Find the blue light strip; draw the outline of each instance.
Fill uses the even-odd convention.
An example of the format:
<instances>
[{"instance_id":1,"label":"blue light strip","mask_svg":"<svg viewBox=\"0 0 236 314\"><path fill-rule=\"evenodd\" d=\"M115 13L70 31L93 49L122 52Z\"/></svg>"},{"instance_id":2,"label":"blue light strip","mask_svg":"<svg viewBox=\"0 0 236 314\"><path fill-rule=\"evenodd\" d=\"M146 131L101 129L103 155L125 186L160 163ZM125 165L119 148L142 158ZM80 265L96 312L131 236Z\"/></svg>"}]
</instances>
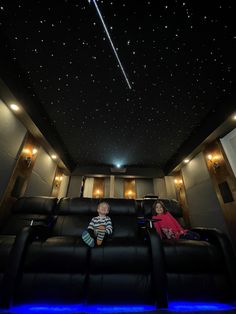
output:
<instances>
[{"instance_id":1,"label":"blue light strip","mask_svg":"<svg viewBox=\"0 0 236 314\"><path fill-rule=\"evenodd\" d=\"M40 313L44 314L55 313L63 314L96 313L139 313L151 311L156 311L156 307L149 305L86 305L80 304L66 305L60 304L56 305L48 304L26 304L24 305L16 306L12 306L10 310L6 310L0 311L0 313L17 314L35 314ZM166 314L169 311L177 313L180 312L192 312L196 311L198 312L202 311L203 313L213 311L225 311L236 310L236 304L229 304L213 302L197 302L178 301L174 302L169 302L169 306L166 310Z\"/></svg>"},{"instance_id":2,"label":"blue light strip","mask_svg":"<svg viewBox=\"0 0 236 314\"><path fill-rule=\"evenodd\" d=\"M184 312L203 311L203 312L210 311L223 311L236 309L236 304L231 304L212 302L196 302L180 301L172 302L170 301L168 306L168 310L178 312Z\"/></svg>"},{"instance_id":3,"label":"blue light strip","mask_svg":"<svg viewBox=\"0 0 236 314\"><path fill-rule=\"evenodd\" d=\"M53 313L67 314L90 313L123 313L132 312L139 313L156 310L156 306L142 305L86 305L81 304L65 305L35 304L27 304L19 306L12 306L10 310L6 310L0 313L23 314L29 314L40 313L44 314Z\"/></svg>"}]
</instances>

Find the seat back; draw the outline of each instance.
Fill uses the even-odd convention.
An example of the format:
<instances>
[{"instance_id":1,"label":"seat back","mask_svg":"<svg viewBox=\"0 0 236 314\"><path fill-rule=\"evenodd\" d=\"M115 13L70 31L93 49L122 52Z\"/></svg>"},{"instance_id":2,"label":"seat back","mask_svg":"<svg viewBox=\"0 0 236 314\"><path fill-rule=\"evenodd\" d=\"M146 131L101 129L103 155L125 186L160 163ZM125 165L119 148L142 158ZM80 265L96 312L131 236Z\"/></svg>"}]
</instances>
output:
<instances>
[{"instance_id":1,"label":"seat back","mask_svg":"<svg viewBox=\"0 0 236 314\"><path fill-rule=\"evenodd\" d=\"M158 199L158 200L163 202L163 203L166 208L177 221L179 222L182 227L186 227L186 222L184 221L183 214L183 210L179 204L180 203L175 200L163 199ZM151 218L153 215L153 204L154 204L156 200L154 199L145 199L144 201L143 199L141 206L143 211L143 215L148 218Z\"/></svg>"},{"instance_id":2,"label":"seat back","mask_svg":"<svg viewBox=\"0 0 236 314\"><path fill-rule=\"evenodd\" d=\"M123 199L107 198L103 200L110 204L110 211L109 215L112 221L113 229L113 233L112 238L132 238L137 237L138 233L137 214L135 200L131 199Z\"/></svg>"},{"instance_id":3,"label":"seat back","mask_svg":"<svg viewBox=\"0 0 236 314\"><path fill-rule=\"evenodd\" d=\"M97 215L96 208L99 200L90 198L80 198L76 197L74 198L70 198L66 197L61 199L58 204L56 212L57 216L57 220L54 227L52 231L52 236L75 236L80 237L82 233L87 227L90 221L93 217Z\"/></svg>"},{"instance_id":4,"label":"seat back","mask_svg":"<svg viewBox=\"0 0 236 314\"><path fill-rule=\"evenodd\" d=\"M59 203L56 212L57 216L57 221L53 229L52 234L55 236L81 236L82 232L87 228L90 221L93 217L97 215L97 207L101 199L89 198L62 198ZM109 217L111 218L113 226L113 237L119 238L124 237L135 237L137 234L137 222L135 200L119 199L110 198L106 198L102 200L110 204L110 208Z\"/></svg>"},{"instance_id":5,"label":"seat back","mask_svg":"<svg viewBox=\"0 0 236 314\"><path fill-rule=\"evenodd\" d=\"M16 235L23 227L28 226L34 221L34 224L40 223L44 223L49 224L51 220L52 222L55 206L56 208L57 198L53 197L39 196L34 197L22 197L16 200L11 210L11 213L8 218L4 225L0 230L0 234L5 235Z\"/></svg>"}]
</instances>

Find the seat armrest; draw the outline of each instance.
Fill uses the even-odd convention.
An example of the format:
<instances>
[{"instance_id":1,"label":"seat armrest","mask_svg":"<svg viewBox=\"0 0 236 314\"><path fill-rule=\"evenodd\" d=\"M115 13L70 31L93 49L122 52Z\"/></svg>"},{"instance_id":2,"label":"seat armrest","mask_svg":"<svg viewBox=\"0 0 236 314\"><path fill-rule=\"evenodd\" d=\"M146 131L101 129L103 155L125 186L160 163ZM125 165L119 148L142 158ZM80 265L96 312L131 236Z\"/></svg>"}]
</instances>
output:
<instances>
[{"instance_id":1,"label":"seat armrest","mask_svg":"<svg viewBox=\"0 0 236 314\"><path fill-rule=\"evenodd\" d=\"M147 228L148 228L152 229L153 227L153 222L157 222L162 220L161 219L157 219L142 217L138 217L138 224L145 226Z\"/></svg>"},{"instance_id":2,"label":"seat armrest","mask_svg":"<svg viewBox=\"0 0 236 314\"><path fill-rule=\"evenodd\" d=\"M158 308L167 308L168 306L167 287L167 278L165 270L164 253L164 252L161 239L159 235L156 231L155 229L146 229L147 242L148 240L151 248L152 262L152 275L154 287L155 294L155 298L157 305Z\"/></svg>"},{"instance_id":3,"label":"seat armrest","mask_svg":"<svg viewBox=\"0 0 236 314\"><path fill-rule=\"evenodd\" d=\"M232 288L232 292L234 300L236 300L236 267L235 269L236 261L236 257L235 252L231 243L229 239L226 234L219 230L214 228L210 228L196 227L197 228L193 228L190 230L200 234L201 240L204 240L216 245L221 248L225 261L229 277L229 281L231 282Z\"/></svg>"},{"instance_id":4,"label":"seat armrest","mask_svg":"<svg viewBox=\"0 0 236 314\"><path fill-rule=\"evenodd\" d=\"M26 250L27 250L28 244L35 240L41 240L45 239L49 236L51 229L49 225L43 224L39 224L35 225L31 225L23 228L17 235L14 242L13 246L12 246L8 260L7 268L4 274L3 278L3 282L4 290L1 296L0 303L0 307L5 308L9 308L12 302L13 297L18 278L21 272L22 265L23 263Z\"/></svg>"}]
</instances>

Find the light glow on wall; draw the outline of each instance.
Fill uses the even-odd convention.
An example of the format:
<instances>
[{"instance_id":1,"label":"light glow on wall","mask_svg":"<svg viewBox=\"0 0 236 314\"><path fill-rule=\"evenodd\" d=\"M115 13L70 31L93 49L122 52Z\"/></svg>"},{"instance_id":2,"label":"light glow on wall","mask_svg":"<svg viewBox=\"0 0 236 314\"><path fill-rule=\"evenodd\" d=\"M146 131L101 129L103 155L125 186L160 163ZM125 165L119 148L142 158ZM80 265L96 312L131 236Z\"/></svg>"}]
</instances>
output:
<instances>
[{"instance_id":1,"label":"light glow on wall","mask_svg":"<svg viewBox=\"0 0 236 314\"><path fill-rule=\"evenodd\" d=\"M19 111L20 108L18 108L20 107L15 104L10 104L10 108L14 111Z\"/></svg>"}]
</instances>

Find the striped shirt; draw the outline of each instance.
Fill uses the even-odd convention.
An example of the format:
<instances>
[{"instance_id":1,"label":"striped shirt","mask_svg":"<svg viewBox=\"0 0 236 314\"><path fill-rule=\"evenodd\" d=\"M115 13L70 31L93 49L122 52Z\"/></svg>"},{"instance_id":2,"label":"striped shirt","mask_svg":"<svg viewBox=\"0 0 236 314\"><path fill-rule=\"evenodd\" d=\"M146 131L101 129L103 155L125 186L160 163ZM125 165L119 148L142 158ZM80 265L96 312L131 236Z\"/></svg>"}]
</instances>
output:
<instances>
[{"instance_id":1,"label":"striped shirt","mask_svg":"<svg viewBox=\"0 0 236 314\"><path fill-rule=\"evenodd\" d=\"M106 233L110 235L111 235L113 230L112 225L111 218L107 216L103 217L104 216L95 216L97 217L93 217L88 226L88 229L92 229L92 230L96 231L96 230L99 226L104 225L106 230Z\"/></svg>"}]
</instances>

